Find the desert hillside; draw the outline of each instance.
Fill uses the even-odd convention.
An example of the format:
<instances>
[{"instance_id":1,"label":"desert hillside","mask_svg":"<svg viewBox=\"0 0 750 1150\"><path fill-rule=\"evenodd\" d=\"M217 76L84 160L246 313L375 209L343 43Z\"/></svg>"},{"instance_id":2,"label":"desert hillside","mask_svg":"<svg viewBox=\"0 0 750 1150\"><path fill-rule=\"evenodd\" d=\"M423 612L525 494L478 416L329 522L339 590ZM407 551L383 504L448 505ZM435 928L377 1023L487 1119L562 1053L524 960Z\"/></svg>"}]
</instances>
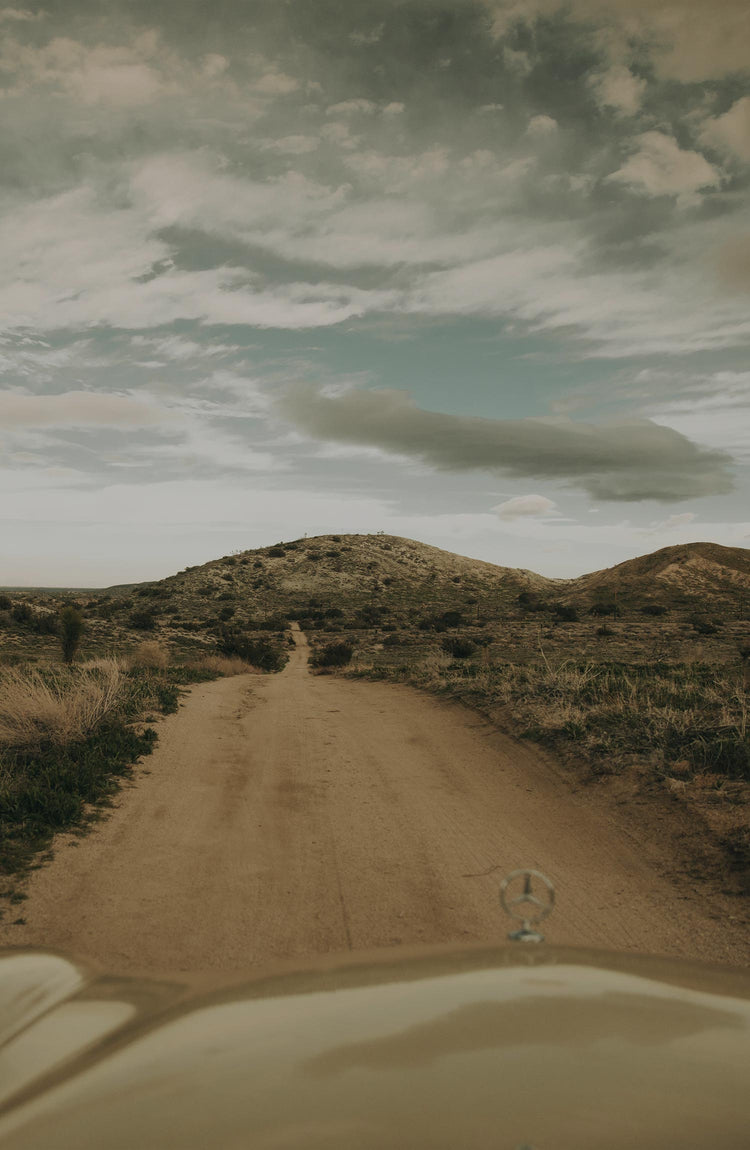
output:
<instances>
[{"instance_id":1,"label":"desert hillside","mask_svg":"<svg viewBox=\"0 0 750 1150\"><path fill-rule=\"evenodd\" d=\"M750 640L750 551L704 543L667 548L573 580L555 579L462 556L408 539L378 534L304 538L225 556L160 580L90 592L8 591L0 600L0 655L9 658L33 653L42 658L56 650L55 622L61 603L74 601L86 618L85 651L95 655L153 638L181 655L210 651L227 632L281 632L296 618L316 644L327 633L345 633L363 655L384 648L384 655L438 651L443 631L459 631L494 658L525 663L549 655L630 661L657 659L726 661L737 657L738 645Z\"/></svg>"},{"instance_id":2,"label":"desert hillside","mask_svg":"<svg viewBox=\"0 0 750 1150\"><path fill-rule=\"evenodd\" d=\"M618 595L624 604L640 605L650 602L672 607L699 605L714 611L737 610L750 593L750 550L699 542L691 544L668 547L604 570L585 575L571 582L571 592L578 600L594 602L601 597Z\"/></svg>"}]
</instances>

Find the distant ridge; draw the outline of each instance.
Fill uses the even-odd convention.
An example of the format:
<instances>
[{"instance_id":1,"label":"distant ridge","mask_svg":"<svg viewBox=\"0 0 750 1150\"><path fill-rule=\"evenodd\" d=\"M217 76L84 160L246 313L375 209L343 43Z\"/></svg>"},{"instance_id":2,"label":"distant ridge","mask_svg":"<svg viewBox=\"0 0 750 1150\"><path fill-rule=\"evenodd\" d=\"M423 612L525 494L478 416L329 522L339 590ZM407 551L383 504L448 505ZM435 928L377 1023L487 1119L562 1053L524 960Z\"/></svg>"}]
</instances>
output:
<instances>
[{"instance_id":1,"label":"distant ridge","mask_svg":"<svg viewBox=\"0 0 750 1150\"><path fill-rule=\"evenodd\" d=\"M589 600L617 592L625 602L638 599L677 606L681 603L701 601L705 606L721 607L750 593L750 550L704 542L666 547L606 569L582 576L568 584L574 597Z\"/></svg>"}]
</instances>

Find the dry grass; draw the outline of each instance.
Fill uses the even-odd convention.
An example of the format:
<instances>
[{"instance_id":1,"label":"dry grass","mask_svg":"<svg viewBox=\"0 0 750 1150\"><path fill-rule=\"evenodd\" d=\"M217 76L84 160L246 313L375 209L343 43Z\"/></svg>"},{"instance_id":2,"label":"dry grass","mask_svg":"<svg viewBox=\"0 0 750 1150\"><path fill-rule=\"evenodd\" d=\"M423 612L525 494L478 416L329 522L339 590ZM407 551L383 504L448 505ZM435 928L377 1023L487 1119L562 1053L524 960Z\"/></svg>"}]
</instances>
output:
<instances>
[{"instance_id":1,"label":"dry grass","mask_svg":"<svg viewBox=\"0 0 750 1150\"><path fill-rule=\"evenodd\" d=\"M598 772L616 772L637 758L648 760L657 774L670 775L673 763L684 764L689 776L708 771L727 778L750 780L750 746L748 742L748 697L736 668L701 664L666 665L657 663L642 665L562 662L556 665L547 660L540 664L490 664L480 661L458 664L431 657L421 662L389 669L359 666L359 674L406 679L427 690L450 694L487 710L502 708L518 730L526 736L555 745L592 764Z\"/></svg>"},{"instance_id":2,"label":"dry grass","mask_svg":"<svg viewBox=\"0 0 750 1150\"><path fill-rule=\"evenodd\" d=\"M45 743L64 745L84 738L107 716L120 707L126 693L126 679L117 659L98 660L95 666L44 670L15 668L4 671L0 676L0 748L34 750Z\"/></svg>"},{"instance_id":3,"label":"dry grass","mask_svg":"<svg viewBox=\"0 0 750 1150\"><path fill-rule=\"evenodd\" d=\"M249 673L255 673L256 669L249 663L237 656L207 655L193 661L188 665L192 669L199 670L226 677Z\"/></svg>"},{"instance_id":4,"label":"dry grass","mask_svg":"<svg viewBox=\"0 0 750 1150\"><path fill-rule=\"evenodd\" d=\"M156 640L146 640L141 643L125 657L125 663L128 670L143 669L164 670L169 664L169 651Z\"/></svg>"}]
</instances>

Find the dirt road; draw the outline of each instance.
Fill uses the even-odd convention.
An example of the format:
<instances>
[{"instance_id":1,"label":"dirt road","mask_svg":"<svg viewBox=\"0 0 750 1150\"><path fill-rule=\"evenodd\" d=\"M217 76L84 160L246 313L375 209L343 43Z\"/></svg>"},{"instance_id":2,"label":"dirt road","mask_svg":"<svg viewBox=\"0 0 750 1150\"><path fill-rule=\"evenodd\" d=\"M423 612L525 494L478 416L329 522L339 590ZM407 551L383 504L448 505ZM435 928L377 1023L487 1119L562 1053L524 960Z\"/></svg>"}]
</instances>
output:
<instances>
[{"instance_id":1,"label":"dirt road","mask_svg":"<svg viewBox=\"0 0 750 1150\"><path fill-rule=\"evenodd\" d=\"M159 746L139 771L136 784L124 790L112 815L85 838L61 838L53 863L30 879L24 926L2 926L0 945L42 945L93 959L113 971L159 972L208 968L232 971L270 960L401 944L504 939L508 925L498 906L498 886L503 873L520 865L537 867L550 875L558 887L558 906L545 931L550 941L685 956L745 965L748 951L740 929L716 922L701 896L667 880L657 844L640 842L588 793L574 793L534 748L515 742L466 709L427 697L407 687L310 675L304 636L297 632L293 657L281 676L243 676L196 686L179 713L161 723Z\"/></svg>"}]
</instances>

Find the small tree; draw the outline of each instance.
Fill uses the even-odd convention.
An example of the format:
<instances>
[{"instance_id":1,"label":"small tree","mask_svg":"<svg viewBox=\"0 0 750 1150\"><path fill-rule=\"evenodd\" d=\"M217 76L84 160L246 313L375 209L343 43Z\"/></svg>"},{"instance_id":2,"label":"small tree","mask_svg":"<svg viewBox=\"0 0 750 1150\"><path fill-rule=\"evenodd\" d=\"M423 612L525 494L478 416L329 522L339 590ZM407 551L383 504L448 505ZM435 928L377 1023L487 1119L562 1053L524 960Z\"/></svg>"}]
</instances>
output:
<instances>
[{"instance_id":1,"label":"small tree","mask_svg":"<svg viewBox=\"0 0 750 1150\"><path fill-rule=\"evenodd\" d=\"M81 612L71 605L65 605L60 612L60 626L59 630L63 659L68 664L72 663L75 655L78 650L85 625Z\"/></svg>"}]
</instances>

